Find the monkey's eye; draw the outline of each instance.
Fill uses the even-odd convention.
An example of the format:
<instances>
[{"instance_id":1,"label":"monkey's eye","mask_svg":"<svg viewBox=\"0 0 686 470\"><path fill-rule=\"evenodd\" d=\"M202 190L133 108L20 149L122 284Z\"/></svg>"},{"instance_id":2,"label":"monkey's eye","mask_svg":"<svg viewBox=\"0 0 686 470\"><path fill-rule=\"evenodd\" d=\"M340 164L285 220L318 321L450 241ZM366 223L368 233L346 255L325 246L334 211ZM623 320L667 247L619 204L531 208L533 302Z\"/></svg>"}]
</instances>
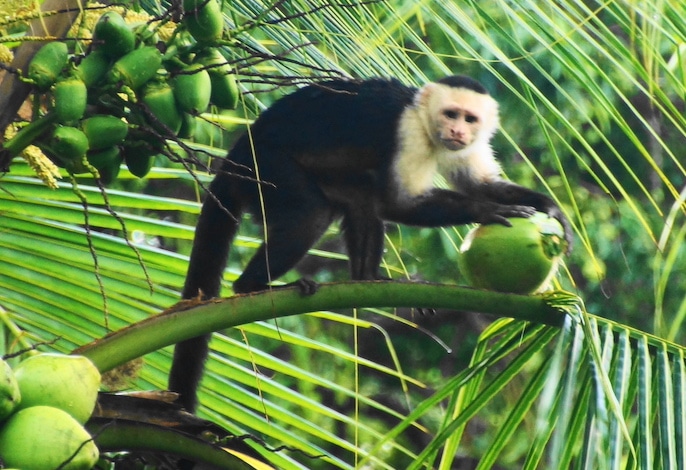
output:
<instances>
[{"instance_id":1,"label":"monkey's eye","mask_svg":"<svg viewBox=\"0 0 686 470\"><path fill-rule=\"evenodd\" d=\"M453 120L458 118L459 117L459 113L457 111L451 110L444 110L443 113L444 116L449 119Z\"/></svg>"},{"instance_id":2,"label":"monkey's eye","mask_svg":"<svg viewBox=\"0 0 686 470\"><path fill-rule=\"evenodd\" d=\"M471 115L466 115L465 117L465 121L468 123L475 123L479 120L477 116Z\"/></svg>"}]
</instances>

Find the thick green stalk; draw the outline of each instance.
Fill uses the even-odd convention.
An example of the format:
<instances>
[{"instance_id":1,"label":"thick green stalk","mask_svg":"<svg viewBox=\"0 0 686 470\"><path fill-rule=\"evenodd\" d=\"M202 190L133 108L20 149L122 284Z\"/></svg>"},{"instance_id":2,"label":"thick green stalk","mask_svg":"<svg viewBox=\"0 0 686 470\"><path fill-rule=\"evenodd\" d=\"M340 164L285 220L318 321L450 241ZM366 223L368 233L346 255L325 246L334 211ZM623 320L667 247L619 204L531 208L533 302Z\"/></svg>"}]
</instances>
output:
<instances>
[{"instance_id":1,"label":"thick green stalk","mask_svg":"<svg viewBox=\"0 0 686 470\"><path fill-rule=\"evenodd\" d=\"M561 326L565 313L549 305L542 297L507 294L455 286L419 283L407 283L388 281L372 281L368 282L349 282L322 285L317 293L311 296L301 296L297 288L281 289L237 296L205 302L185 301L155 316L144 320L77 349L72 353L84 355L92 360L101 372L109 370L132 359L186 339L212 332L253 322L315 311L332 310L359 307L424 307L452 309L460 312L471 311L509 317L557 326Z\"/></svg>"},{"instance_id":2,"label":"thick green stalk","mask_svg":"<svg viewBox=\"0 0 686 470\"><path fill-rule=\"evenodd\" d=\"M87 429L94 436L94 440L101 452L133 451L135 450L159 452L176 455L192 460L209 464L214 468L219 468L235 470L248 470L256 468L247 461L208 442L201 439L176 430L148 423L123 420L95 419L87 422Z\"/></svg>"},{"instance_id":3,"label":"thick green stalk","mask_svg":"<svg viewBox=\"0 0 686 470\"><path fill-rule=\"evenodd\" d=\"M10 159L16 156L35 141L39 137L53 124L56 122L57 118L56 113L50 112L33 121L18 131L16 135L2 145L2 149L7 152Z\"/></svg>"}]
</instances>

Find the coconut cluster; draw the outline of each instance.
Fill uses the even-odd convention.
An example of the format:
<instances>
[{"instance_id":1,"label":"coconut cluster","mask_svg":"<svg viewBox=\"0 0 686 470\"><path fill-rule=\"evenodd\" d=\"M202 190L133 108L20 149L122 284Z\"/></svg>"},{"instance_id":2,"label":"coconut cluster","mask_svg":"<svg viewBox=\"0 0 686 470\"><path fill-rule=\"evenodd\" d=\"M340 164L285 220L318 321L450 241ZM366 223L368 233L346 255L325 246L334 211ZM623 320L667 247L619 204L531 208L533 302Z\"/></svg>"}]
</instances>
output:
<instances>
[{"instance_id":1,"label":"coconut cluster","mask_svg":"<svg viewBox=\"0 0 686 470\"><path fill-rule=\"evenodd\" d=\"M5 467L26 470L53 470L57 468L69 470L86 470L92 468L99 458L99 452L91 436L83 426L93 412L100 384L100 372L87 357L45 353L32 356L21 362L12 370L6 361L0 359L0 459Z\"/></svg>"}]
</instances>

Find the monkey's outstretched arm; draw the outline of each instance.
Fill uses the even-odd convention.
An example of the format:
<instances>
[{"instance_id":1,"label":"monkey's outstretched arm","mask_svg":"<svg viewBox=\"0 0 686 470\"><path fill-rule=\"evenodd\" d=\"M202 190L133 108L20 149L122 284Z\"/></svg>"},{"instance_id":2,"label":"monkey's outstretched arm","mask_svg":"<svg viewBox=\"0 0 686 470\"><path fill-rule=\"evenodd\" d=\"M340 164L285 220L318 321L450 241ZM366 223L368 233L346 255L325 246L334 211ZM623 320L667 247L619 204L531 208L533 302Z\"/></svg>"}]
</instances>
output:
<instances>
[{"instance_id":1,"label":"monkey's outstretched arm","mask_svg":"<svg viewBox=\"0 0 686 470\"><path fill-rule=\"evenodd\" d=\"M397 199L391 203L384 205L382 216L387 220L408 225L431 227L458 225L470 223L498 223L509 224L506 219L512 217L529 217L535 213L535 206L527 205L525 201L520 205L514 204L510 201L503 200L503 202L477 197L468 196L454 191L441 189L433 189L424 195L405 200Z\"/></svg>"}]
</instances>

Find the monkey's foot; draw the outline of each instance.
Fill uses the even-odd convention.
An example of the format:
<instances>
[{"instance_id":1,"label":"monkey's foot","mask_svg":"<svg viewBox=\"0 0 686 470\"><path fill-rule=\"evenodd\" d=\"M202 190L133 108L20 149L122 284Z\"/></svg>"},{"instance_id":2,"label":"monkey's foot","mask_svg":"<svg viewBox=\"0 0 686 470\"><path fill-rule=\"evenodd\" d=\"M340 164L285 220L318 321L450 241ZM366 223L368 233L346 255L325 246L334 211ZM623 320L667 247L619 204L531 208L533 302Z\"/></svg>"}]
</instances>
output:
<instances>
[{"instance_id":1,"label":"monkey's foot","mask_svg":"<svg viewBox=\"0 0 686 470\"><path fill-rule=\"evenodd\" d=\"M310 296L316 293L319 288L319 284L311 279L304 278L300 278L300 279L291 283L285 285L284 287L288 287L293 286L299 288L301 296Z\"/></svg>"}]
</instances>

